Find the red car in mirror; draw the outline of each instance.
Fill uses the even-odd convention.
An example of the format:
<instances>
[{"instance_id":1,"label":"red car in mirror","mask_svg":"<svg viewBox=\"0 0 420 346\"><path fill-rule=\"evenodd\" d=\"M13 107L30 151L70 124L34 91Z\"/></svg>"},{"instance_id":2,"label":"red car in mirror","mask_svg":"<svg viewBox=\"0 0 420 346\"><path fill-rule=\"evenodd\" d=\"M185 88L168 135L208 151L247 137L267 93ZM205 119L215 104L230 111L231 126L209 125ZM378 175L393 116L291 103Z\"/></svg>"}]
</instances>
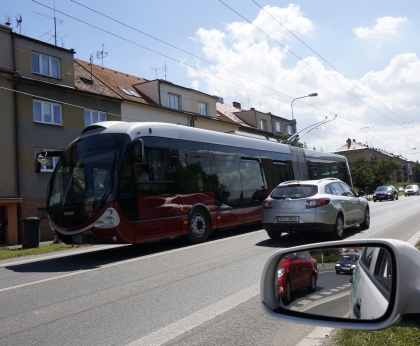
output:
<instances>
[{"instance_id":1,"label":"red car in mirror","mask_svg":"<svg viewBox=\"0 0 420 346\"><path fill-rule=\"evenodd\" d=\"M305 287L311 293L316 290L318 275L318 262L306 251L302 251L300 252L295 252L284 255L279 263L278 272L278 295L286 306L290 303L292 292Z\"/></svg>"}]
</instances>

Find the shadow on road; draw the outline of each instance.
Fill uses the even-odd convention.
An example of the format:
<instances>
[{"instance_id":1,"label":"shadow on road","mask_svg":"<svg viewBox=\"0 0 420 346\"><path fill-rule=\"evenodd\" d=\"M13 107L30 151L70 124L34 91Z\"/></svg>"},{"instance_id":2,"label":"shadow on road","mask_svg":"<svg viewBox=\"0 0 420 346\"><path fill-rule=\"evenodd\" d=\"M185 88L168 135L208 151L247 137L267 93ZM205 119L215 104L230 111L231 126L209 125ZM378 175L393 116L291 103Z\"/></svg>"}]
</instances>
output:
<instances>
[{"instance_id":1,"label":"shadow on road","mask_svg":"<svg viewBox=\"0 0 420 346\"><path fill-rule=\"evenodd\" d=\"M287 234L282 234L281 238L277 240L270 239L267 234L267 239L256 244L256 246L268 247L275 248L285 248L303 245L315 243L325 242L332 241L329 233L320 233L298 232ZM352 236L356 234L365 232L358 226L354 226L345 230L343 240Z\"/></svg>"},{"instance_id":2,"label":"shadow on road","mask_svg":"<svg viewBox=\"0 0 420 346\"><path fill-rule=\"evenodd\" d=\"M46 273L58 273L56 272L66 273L97 268L110 264L131 259L144 257L150 255L157 254L172 250L193 246L185 237L173 237L175 238L165 239L160 241L131 245L103 249L86 253L72 253L67 256L36 261L28 263L17 264L3 267L14 272L29 273L33 272ZM261 225L252 225L244 226L232 229L214 232L207 241L210 243L214 241L252 232L261 230Z\"/></svg>"}]
</instances>

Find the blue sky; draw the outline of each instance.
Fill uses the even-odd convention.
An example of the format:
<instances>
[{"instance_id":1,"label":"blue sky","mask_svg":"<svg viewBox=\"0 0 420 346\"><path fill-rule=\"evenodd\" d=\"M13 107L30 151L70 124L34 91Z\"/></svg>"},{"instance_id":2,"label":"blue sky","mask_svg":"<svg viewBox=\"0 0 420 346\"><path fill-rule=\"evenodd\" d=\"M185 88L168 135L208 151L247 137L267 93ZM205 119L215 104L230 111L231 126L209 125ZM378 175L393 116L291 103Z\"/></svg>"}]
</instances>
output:
<instances>
[{"instance_id":1,"label":"blue sky","mask_svg":"<svg viewBox=\"0 0 420 346\"><path fill-rule=\"evenodd\" d=\"M325 118L331 119L337 114L337 119L307 134L302 141L324 151L330 151L345 143L348 137L379 148L414 159L420 159L420 99L417 95L420 88L420 47L418 36L420 29L420 4L417 0L385 1L374 0L366 1L307 0L294 2L259 0L172 0L140 1L128 0L121 2L106 0L55 0L56 16L60 21L57 27L59 45L75 49L77 58L88 61L92 53L96 64L103 64L96 56L103 44L108 55L103 59L104 66L148 79L163 78L165 61L167 78L171 82L223 97L227 104L237 100L246 109L250 107L291 119L290 103L293 98L317 92L320 96L294 102L294 115L300 129ZM15 27L18 14L23 17L22 25L16 31L28 36L53 43L53 0L1 0L0 19L4 23L9 15ZM178 48L171 47L140 32L153 36Z\"/></svg>"}]
</instances>

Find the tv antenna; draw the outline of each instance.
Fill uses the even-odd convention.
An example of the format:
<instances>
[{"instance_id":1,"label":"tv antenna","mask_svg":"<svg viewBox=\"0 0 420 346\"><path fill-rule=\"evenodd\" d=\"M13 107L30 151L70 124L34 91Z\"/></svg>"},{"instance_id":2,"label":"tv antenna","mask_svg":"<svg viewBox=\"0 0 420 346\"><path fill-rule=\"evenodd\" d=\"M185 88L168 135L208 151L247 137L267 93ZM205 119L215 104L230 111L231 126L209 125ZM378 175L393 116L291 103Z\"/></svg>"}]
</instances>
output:
<instances>
[{"instance_id":1,"label":"tv antenna","mask_svg":"<svg viewBox=\"0 0 420 346\"><path fill-rule=\"evenodd\" d=\"M155 71L156 75L156 80L157 78L157 70L162 69L164 70L164 79L166 80L167 73L166 58L165 59L165 63L163 67L157 68L152 68L151 66L151 69Z\"/></svg>"},{"instance_id":2,"label":"tv antenna","mask_svg":"<svg viewBox=\"0 0 420 346\"><path fill-rule=\"evenodd\" d=\"M57 24L61 25L63 24L63 20L56 17L55 12L55 0L54 3L54 16L51 16L47 14L35 11L33 12L39 15L43 16L54 21L54 34L50 34L55 40L55 44L57 47L57 37L60 40L65 37L69 35L69 34L63 37L58 37L57 30ZM50 33L53 30L51 30L49 31L41 36L41 37L45 35Z\"/></svg>"},{"instance_id":3,"label":"tv antenna","mask_svg":"<svg viewBox=\"0 0 420 346\"><path fill-rule=\"evenodd\" d=\"M374 129L374 127L372 126L370 127L363 127L358 130L365 130ZM367 132L366 135L365 140L366 144L368 144L367 137Z\"/></svg>"},{"instance_id":4,"label":"tv antenna","mask_svg":"<svg viewBox=\"0 0 420 346\"><path fill-rule=\"evenodd\" d=\"M10 26L11 24L11 17L9 15L5 15L6 20L5 25Z\"/></svg>"},{"instance_id":5,"label":"tv antenna","mask_svg":"<svg viewBox=\"0 0 420 346\"><path fill-rule=\"evenodd\" d=\"M102 68L103 66L103 59L108 56L108 52L105 52L104 49L104 44L102 44L102 49L101 51L97 51L96 55L97 57L97 58L102 60Z\"/></svg>"},{"instance_id":6,"label":"tv antenna","mask_svg":"<svg viewBox=\"0 0 420 346\"><path fill-rule=\"evenodd\" d=\"M21 15L19 14L18 14L15 19L16 19L16 28L19 27L19 34L21 34L21 28L22 20L23 20Z\"/></svg>"}]
</instances>

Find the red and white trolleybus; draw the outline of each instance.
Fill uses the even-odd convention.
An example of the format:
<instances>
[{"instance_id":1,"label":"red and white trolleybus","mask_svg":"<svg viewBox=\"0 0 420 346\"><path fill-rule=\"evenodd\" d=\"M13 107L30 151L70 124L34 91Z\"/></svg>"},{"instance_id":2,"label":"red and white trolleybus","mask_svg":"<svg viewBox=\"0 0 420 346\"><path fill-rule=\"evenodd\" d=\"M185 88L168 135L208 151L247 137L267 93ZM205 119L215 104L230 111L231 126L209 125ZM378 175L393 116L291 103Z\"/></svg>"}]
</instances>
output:
<instances>
[{"instance_id":1,"label":"red and white trolleybus","mask_svg":"<svg viewBox=\"0 0 420 346\"><path fill-rule=\"evenodd\" d=\"M262 208L261 203L275 186L283 181L295 179L301 180L336 177L350 184L349 168L345 157L291 146L265 139L254 138L236 133L222 133L173 124L142 122L109 122L90 124L60 155L49 184L47 195L47 211L50 225L57 238L64 243L138 243L176 236L185 235L194 243L204 242L213 230L262 221ZM59 153L45 152L40 155L46 158Z\"/></svg>"}]
</instances>

